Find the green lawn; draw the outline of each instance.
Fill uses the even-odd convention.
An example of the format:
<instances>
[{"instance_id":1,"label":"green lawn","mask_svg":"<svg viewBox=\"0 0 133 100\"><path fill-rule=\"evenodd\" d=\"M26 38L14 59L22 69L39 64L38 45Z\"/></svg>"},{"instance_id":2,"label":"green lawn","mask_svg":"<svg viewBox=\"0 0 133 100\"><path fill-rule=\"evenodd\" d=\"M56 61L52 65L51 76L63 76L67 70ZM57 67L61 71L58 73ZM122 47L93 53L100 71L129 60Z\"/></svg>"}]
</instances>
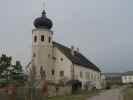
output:
<instances>
[{"instance_id":1,"label":"green lawn","mask_svg":"<svg viewBox=\"0 0 133 100\"><path fill-rule=\"evenodd\" d=\"M75 94L68 96L61 96L53 97L49 97L48 100L85 100L85 99L98 94L100 92L98 91L92 91L90 92L83 92Z\"/></svg>"},{"instance_id":2,"label":"green lawn","mask_svg":"<svg viewBox=\"0 0 133 100\"><path fill-rule=\"evenodd\" d=\"M133 100L133 88L129 87L131 88L127 88L124 92L124 100Z\"/></svg>"}]
</instances>

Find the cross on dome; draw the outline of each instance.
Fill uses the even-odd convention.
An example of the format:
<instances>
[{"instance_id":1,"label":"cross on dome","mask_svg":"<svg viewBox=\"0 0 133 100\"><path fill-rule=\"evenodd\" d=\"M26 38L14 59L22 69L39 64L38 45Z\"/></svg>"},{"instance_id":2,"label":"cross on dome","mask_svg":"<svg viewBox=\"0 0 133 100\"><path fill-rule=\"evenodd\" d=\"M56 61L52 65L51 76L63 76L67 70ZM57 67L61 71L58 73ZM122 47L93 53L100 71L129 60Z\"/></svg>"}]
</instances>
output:
<instances>
[{"instance_id":1,"label":"cross on dome","mask_svg":"<svg viewBox=\"0 0 133 100\"><path fill-rule=\"evenodd\" d=\"M47 19L45 8L45 2L43 3L43 7L42 16L41 17L37 17L34 21L34 25L36 28L40 28L43 29L41 28L47 29L51 29L53 25L52 21L48 18Z\"/></svg>"}]
</instances>

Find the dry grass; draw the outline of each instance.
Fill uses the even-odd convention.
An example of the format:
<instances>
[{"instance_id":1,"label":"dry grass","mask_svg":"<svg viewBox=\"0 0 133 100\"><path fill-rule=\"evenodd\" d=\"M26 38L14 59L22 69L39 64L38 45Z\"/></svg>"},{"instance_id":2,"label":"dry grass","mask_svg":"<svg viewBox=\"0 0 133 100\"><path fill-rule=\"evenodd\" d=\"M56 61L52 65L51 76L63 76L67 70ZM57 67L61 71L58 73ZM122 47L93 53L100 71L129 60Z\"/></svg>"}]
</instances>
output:
<instances>
[{"instance_id":1,"label":"dry grass","mask_svg":"<svg viewBox=\"0 0 133 100\"><path fill-rule=\"evenodd\" d=\"M124 92L124 100L133 100L133 88L129 87L131 88L127 88Z\"/></svg>"},{"instance_id":2,"label":"dry grass","mask_svg":"<svg viewBox=\"0 0 133 100\"><path fill-rule=\"evenodd\" d=\"M98 94L100 92L98 91L91 91L89 92L84 91L80 92L80 93L67 96L59 96L53 97L49 97L48 100L85 100L90 97Z\"/></svg>"}]
</instances>

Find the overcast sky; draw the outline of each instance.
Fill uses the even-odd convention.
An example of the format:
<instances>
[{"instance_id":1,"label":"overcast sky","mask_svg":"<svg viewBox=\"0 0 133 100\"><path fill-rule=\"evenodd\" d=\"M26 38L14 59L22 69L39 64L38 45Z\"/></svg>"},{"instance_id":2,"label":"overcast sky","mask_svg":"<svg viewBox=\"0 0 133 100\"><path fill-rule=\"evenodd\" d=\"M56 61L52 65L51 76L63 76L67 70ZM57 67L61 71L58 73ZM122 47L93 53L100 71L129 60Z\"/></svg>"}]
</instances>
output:
<instances>
[{"instance_id":1,"label":"overcast sky","mask_svg":"<svg viewBox=\"0 0 133 100\"><path fill-rule=\"evenodd\" d=\"M133 12L133 0L45 0L46 6L47 16L53 21L54 25L53 29L54 33L54 40L59 42L69 47L72 45L74 45L76 49L78 47L83 54L90 60L95 64L99 66L102 70L107 72L120 71L124 71L133 70ZM34 28L33 23L34 19L40 15L42 11L43 0L1 0L0 3L0 54L5 53L13 57L18 60L22 61L23 65L26 65L30 61L31 57L31 43L32 29Z\"/></svg>"}]
</instances>

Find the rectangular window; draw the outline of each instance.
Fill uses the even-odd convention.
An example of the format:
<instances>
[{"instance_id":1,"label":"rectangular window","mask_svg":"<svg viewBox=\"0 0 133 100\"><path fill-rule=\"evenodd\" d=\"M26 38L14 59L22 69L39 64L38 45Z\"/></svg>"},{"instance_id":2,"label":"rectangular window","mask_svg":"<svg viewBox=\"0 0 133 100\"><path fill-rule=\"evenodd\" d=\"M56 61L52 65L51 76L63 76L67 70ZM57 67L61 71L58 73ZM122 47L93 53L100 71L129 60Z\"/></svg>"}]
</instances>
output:
<instances>
[{"instance_id":1,"label":"rectangular window","mask_svg":"<svg viewBox=\"0 0 133 100\"><path fill-rule=\"evenodd\" d=\"M51 58L54 60L56 60L56 57L54 56Z\"/></svg>"},{"instance_id":2,"label":"rectangular window","mask_svg":"<svg viewBox=\"0 0 133 100\"><path fill-rule=\"evenodd\" d=\"M90 73L88 72L86 72L86 79L89 80L90 80Z\"/></svg>"},{"instance_id":3,"label":"rectangular window","mask_svg":"<svg viewBox=\"0 0 133 100\"><path fill-rule=\"evenodd\" d=\"M63 58L59 59L62 61L63 61Z\"/></svg>"},{"instance_id":4,"label":"rectangular window","mask_svg":"<svg viewBox=\"0 0 133 100\"><path fill-rule=\"evenodd\" d=\"M93 75L94 74L90 73L90 79L93 80Z\"/></svg>"},{"instance_id":5,"label":"rectangular window","mask_svg":"<svg viewBox=\"0 0 133 100\"><path fill-rule=\"evenodd\" d=\"M60 71L60 76L63 77L64 75L64 71Z\"/></svg>"},{"instance_id":6,"label":"rectangular window","mask_svg":"<svg viewBox=\"0 0 133 100\"><path fill-rule=\"evenodd\" d=\"M51 72L54 77L55 72L54 68Z\"/></svg>"},{"instance_id":7,"label":"rectangular window","mask_svg":"<svg viewBox=\"0 0 133 100\"><path fill-rule=\"evenodd\" d=\"M80 73L80 78L84 77L83 76L83 73L81 71Z\"/></svg>"},{"instance_id":8,"label":"rectangular window","mask_svg":"<svg viewBox=\"0 0 133 100\"><path fill-rule=\"evenodd\" d=\"M85 72L86 79L88 79L88 72Z\"/></svg>"}]
</instances>

